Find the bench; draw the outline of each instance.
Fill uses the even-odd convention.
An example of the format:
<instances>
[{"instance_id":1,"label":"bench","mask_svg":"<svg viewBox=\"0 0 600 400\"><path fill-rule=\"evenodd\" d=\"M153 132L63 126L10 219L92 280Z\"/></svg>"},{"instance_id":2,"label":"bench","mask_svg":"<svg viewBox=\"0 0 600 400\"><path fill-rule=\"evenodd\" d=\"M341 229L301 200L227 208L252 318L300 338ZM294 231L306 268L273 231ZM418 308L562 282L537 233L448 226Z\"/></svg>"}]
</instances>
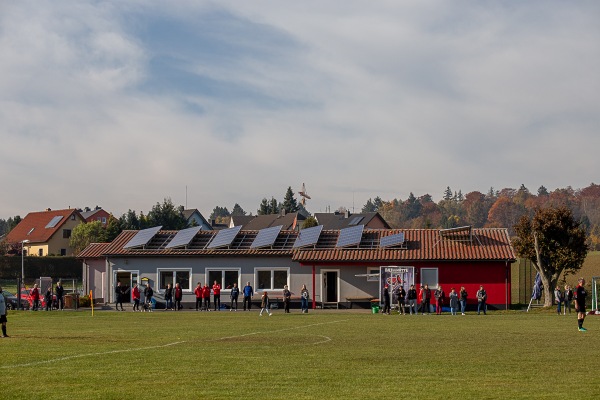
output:
<instances>
[{"instance_id":1,"label":"bench","mask_svg":"<svg viewBox=\"0 0 600 400\"><path fill-rule=\"evenodd\" d=\"M352 307L353 303L364 302L370 303L372 301L376 299L373 297L346 297L346 301L350 304L350 307L348 308L352 309Z\"/></svg>"}]
</instances>

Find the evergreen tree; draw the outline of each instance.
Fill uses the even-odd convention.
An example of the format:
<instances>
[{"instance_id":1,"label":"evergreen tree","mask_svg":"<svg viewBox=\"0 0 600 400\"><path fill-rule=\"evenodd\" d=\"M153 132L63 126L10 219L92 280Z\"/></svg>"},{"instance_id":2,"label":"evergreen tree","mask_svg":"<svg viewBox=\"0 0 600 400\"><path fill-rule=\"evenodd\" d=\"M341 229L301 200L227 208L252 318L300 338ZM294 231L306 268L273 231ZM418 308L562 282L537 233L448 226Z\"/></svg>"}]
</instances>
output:
<instances>
[{"instance_id":1,"label":"evergreen tree","mask_svg":"<svg viewBox=\"0 0 600 400\"><path fill-rule=\"evenodd\" d=\"M291 188L289 186L286 192L282 206L282 209L286 211L286 213L293 213L298 211L298 205L296 200L294 197L294 193Z\"/></svg>"},{"instance_id":2,"label":"evergreen tree","mask_svg":"<svg viewBox=\"0 0 600 400\"><path fill-rule=\"evenodd\" d=\"M377 209L370 197L362 208L361 211L363 213L373 212L377 211Z\"/></svg>"},{"instance_id":3,"label":"evergreen tree","mask_svg":"<svg viewBox=\"0 0 600 400\"><path fill-rule=\"evenodd\" d=\"M235 203L235 204L231 212L231 216L244 216L247 214L238 203Z\"/></svg>"},{"instance_id":4,"label":"evergreen tree","mask_svg":"<svg viewBox=\"0 0 600 400\"><path fill-rule=\"evenodd\" d=\"M187 221L183 214L184 207L180 206L176 207L172 202L170 198L165 198L162 204L156 203L148 214L147 219L149 226L162 226L162 229L167 230L179 230L187 227Z\"/></svg>"},{"instance_id":5,"label":"evergreen tree","mask_svg":"<svg viewBox=\"0 0 600 400\"><path fill-rule=\"evenodd\" d=\"M301 227L302 229L318 226L318 222L315 217L310 216L304 220Z\"/></svg>"},{"instance_id":6,"label":"evergreen tree","mask_svg":"<svg viewBox=\"0 0 600 400\"><path fill-rule=\"evenodd\" d=\"M270 205L267 199L265 198L263 198L259 206L259 210L258 208L257 213L259 215L266 215L270 214Z\"/></svg>"},{"instance_id":7,"label":"evergreen tree","mask_svg":"<svg viewBox=\"0 0 600 400\"><path fill-rule=\"evenodd\" d=\"M381 210L383 206L383 202L381 198L378 195L373 201L373 203L375 207L375 211L377 211L377 212Z\"/></svg>"},{"instance_id":8,"label":"evergreen tree","mask_svg":"<svg viewBox=\"0 0 600 400\"><path fill-rule=\"evenodd\" d=\"M108 242L112 242L122 231L123 230L121 226L120 219L115 218L114 216L110 215L110 216L107 223L106 230L106 241Z\"/></svg>"},{"instance_id":9,"label":"evergreen tree","mask_svg":"<svg viewBox=\"0 0 600 400\"><path fill-rule=\"evenodd\" d=\"M443 199L446 200L451 200L453 197L453 193L449 186L447 186L446 191L445 189Z\"/></svg>"},{"instance_id":10,"label":"evergreen tree","mask_svg":"<svg viewBox=\"0 0 600 400\"><path fill-rule=\"evenodd\" d=\"M273 196L269 204L269 214L277 214L280 212L281 206Z\"/></svg>"},{"instance_id":11,"label":"evergreen tree","mask_svg":"<svg viewBox=\"0 0 600 400\"><path fill-rule=\"evenodd\" d=\"M548 196L549 194L549 193L546 187L542 185L538 189L537 195L540 196Z\"/></svg>"},{"instance_id":12,"label":"evergreen tree","mask_svg":"<svg viewBox=\"0 0 600 400\"><path fill-rule=\"evenodd\" d=\"M222 207L216 206L213 210L209 217L210 219L215 220L216 220L221 217L227 217L232 216L226 207Z\"/></svg>"}]
</instances>

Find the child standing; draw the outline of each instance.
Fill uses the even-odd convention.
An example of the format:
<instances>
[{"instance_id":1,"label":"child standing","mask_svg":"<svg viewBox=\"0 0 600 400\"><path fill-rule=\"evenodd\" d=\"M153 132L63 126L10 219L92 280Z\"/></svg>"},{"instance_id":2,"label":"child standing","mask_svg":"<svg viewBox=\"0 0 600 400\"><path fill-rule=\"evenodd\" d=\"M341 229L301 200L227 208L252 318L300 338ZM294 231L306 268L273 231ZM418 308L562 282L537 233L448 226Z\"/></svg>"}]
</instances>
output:
<instances>
[{"instance_id":1,"label":"child standing","mask_svg":"<svg viewBox=\"0 0 600 400\"><path fill-rule=\"evenodd\" d=\"M269 314L270 317L272 315L270 311L269 310L269 298L267 292L263 292L261 299L261 310L259 316L262 316L264 310L265 311Z\"/></svg>"},{"instance_id":2,"label":"child standing","mask_svg":"<svg viewBox=\"0 0 600 400\"><path fill-rule=\"evenodd\" d=\"M453 287L452 289L451 287L451 291L449 295L449 299L451 311L452 316L453 315L457 315L457 311L459 303L459 298L458 294Z\"/></svg>"}]
</instances>

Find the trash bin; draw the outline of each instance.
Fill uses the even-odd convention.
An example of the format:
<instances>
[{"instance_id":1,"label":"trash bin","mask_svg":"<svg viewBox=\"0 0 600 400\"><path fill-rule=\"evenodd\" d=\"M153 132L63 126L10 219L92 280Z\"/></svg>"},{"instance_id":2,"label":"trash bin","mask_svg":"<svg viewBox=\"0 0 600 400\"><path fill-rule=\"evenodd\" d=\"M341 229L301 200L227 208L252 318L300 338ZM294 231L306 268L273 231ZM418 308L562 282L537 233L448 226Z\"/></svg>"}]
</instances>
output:
<instances>
[{"instance_id":1,"label":"trash bin","mask_svg":"<svg viewBox=\"0 0 600 400\"><path fill-rule=\"evenodd\" d=\"M64 296L64 307L68 309L73 308L73 296L69 294Z\"/></svg>"},{"instance_id":2,"label":"trash bin","mask_svg":"<svg viewBox=\"0 0 600 400\"><path fill-rule=\"evenodd\" d=\"M374 314L378 314L379 312L379 305L375 303L373 303L372 306L372 313Z\"/></svg>"}]
</instances>

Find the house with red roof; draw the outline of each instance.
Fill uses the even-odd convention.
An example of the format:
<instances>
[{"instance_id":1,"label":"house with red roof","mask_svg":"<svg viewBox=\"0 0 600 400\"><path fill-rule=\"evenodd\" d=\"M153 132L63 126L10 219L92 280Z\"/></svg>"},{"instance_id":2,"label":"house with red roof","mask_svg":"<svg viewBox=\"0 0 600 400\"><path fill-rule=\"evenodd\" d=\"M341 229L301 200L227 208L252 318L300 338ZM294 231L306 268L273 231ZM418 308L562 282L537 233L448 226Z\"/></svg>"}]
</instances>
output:
<instances>
[{"instance_id":1,"label":"house with red roof","mask_svg":"<svg viewBox=\"0 0 600 400\"><path fill-rule=\"evenodd\" d=\"M34 256L60 255L65 256L70 256L74 255L69 243L72 231L79 224L84 223L84 219L76 209L53 210L49 209L39 212L32 212L26 215L16 227L7 234L6 241L10 243L19 243L23 242L24 254Z\"/></svg>"},{"instance_id":2,"label":"house with red roof","mask_svg":"<svg viewBox=\"0 0 600 400\"><path fill-rule=\"evenodd\" d=\"M80 212L81 216L82 216L86 223L96 221L101 222L102 226L106 228L111 215L110 213L100 207L97 207L93 210L87 209Z\"/></svg>"},{"instance_id":3,"label":"house with red roof","mask_svg":"<svg viewBox=\"0 0 600 400\"><path fill-rule=\"evenodd\" d=\"M149 281L159 301L167 285L178 283L183 288L184 302L192 303L194 299L193 289L197 282L206 283L219 282L223 288L222 298L228 298L229 288L235 283L242 288L249 281L256 292L267 291L272 299L280 298L284 286L288 285L294 296L299 296L302 285L307 285L313 307L349 308L354 305L369 306L372 299L379 299L386 283L405 286L427 284L433 289L440 284L448 294L452 286L458 291L463 285L469 294L468 306L473 309L477 303L475 295L481 284L487 291L490 308L506 309L510 304L511 266L516 258L507 230L503 228L405 229L367 229L362 225L339 229L326 230L321 226L297 230L282 229L280 225L257 230L246 230L239 226L217 231L205 231L197 227L179 231L169 231L156 227L138 231L123 231L112 243L91 245L77 256L82 259L88 287L99 291L94 297L113 301L114 287L117 281L126 286Z\"/></svg>"}]
</instances>

